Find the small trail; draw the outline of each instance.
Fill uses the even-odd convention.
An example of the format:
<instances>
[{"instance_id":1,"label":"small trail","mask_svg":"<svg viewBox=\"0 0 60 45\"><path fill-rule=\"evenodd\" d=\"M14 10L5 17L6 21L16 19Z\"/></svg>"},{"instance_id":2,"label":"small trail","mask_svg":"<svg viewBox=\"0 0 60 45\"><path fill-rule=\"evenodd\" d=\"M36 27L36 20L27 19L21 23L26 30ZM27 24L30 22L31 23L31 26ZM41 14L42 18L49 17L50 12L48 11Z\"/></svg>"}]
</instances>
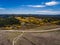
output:
<instances>
[{"instance_id":1,"label":"small trail","mask_svg":"<svg viewBox=\"0 0 60 45\"><path fill-rule=\"evenodd\" d=\"M20 39L20 37L22 37L24 33L24 32L23 30L22 34L19 35L13 39L12 45L13 45L18 41L16 40Z\"/></svg>"}]
</instances>

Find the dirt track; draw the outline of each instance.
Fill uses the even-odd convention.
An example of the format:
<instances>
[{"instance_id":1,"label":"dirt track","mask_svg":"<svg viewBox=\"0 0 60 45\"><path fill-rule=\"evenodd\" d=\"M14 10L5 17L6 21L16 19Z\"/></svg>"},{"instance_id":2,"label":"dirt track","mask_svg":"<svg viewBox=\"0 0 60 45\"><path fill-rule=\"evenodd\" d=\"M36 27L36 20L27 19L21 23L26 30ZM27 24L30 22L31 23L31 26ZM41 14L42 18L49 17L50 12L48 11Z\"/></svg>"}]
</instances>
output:
<instances>
[{"instance_id":1,"label":"dirt track","mask_svg":"<svg viewBox=\"0 0 60 45\"><path fill-rule=\"evenodd\" d=\"M14 45L60 45L60 34L60 30L59 29L60 29L59 27L58 29L52 29L54 30L52 32L48 31L46 32L42 32L42 33L38 31L39 32L34 31L36 32L25 32L23 36L19 37L19 38L15 44ZM0 45L12 45L14 44L12 44L13 40L12 41L6 37L8 33L9 34L10 32L14 33L15 31L12 32L12 31L7 32L9 31L0 31ZM58 32L55 30L59 30Z\"/></svg>"},{"instance_id":2,"label":"dirt track","mask_svg":"<svg viewBox=\"0 0 60 45\"><path fill-rule=\"evenodd\" d=\"M50 33L46 32L48 33L26 33L21 37L20 38L15 44L16 45L60 45L60 32L48 32Z\"/></svg>"}]
</instances>

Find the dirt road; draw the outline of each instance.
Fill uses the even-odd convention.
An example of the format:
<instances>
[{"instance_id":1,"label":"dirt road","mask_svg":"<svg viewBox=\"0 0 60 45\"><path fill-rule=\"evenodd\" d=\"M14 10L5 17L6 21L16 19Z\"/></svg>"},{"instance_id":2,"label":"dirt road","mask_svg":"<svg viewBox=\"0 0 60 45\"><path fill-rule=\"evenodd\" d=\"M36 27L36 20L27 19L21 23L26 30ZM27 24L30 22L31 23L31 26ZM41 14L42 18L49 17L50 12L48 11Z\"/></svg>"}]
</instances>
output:
<instances>
[{"instance_id":1,"label":"dirt road","mask_svg":"<svg viewBox=\"0 0 60 45\"><path fill-rule=\"evenodd\" d=\"M59 30L60 30L60 28L56 28L56 29L50 29L50 30L36 30L34 31L34 30L30 31L29 30L0 30L0 45L13 45L12 43L13 41L11 41L6 37L8 33L9 34L11 31L13 34L14 32L24 32L24 34L19 35L17 37L15 37L16 39L14 41L16 41L16 43L14 45L28 45L29 44L29 45L49 45L50 44L50 45L60 45L60 33ZM48 33L49 31L53 31L52 33L51 32L50 33ZM58 30L58 32L56 33L54 31L57 31ZM44 33L41 33L41 32L44 32ZM45 33L45 32L47 32ZM58 32L59 32L59 33ZM58 34L57 33L58 33ZM22 35L22 36L21 36ZM16 40L17 40L17 41ZM42 43L43 42L43 43Z\"/></svg>"},{"instance_id":2,"label":"dirt road","mask_svg":"<svg viewBox=\"0 0 60 45\"><path fill-rule=\"evenodd\" d=\"M60 30L60 28L56 28L54 29L43 30L31 30L33 29L29 30L0 30L0 32L43 32L54 31Z\"/></svg>"}]
</instances>

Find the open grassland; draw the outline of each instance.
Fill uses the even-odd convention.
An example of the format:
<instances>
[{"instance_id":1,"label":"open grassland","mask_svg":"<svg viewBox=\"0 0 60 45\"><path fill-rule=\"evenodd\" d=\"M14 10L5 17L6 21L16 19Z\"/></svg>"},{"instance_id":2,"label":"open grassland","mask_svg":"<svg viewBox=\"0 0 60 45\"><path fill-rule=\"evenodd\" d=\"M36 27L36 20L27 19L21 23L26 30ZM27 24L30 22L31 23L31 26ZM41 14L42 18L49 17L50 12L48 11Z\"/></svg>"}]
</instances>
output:
<instances>
[{"instance_id":1,"label":"open grassland","mask_svg":"<svg viewBox=\"0 0 60 45\"><path fill-rule=\"evenodd\" d=\"M26 33L14 44L17 45L60 45L60 31L52 31L54 32L49 32L37 33Z\"/></svg>"},{"instance_id":2,"label":"open grassland","mask_svg":"<svg viewBox=\"0 0 60 45\"><path fill-rule=\"evenodd\" d=\"M5 35L6 37L7 38L11 40L11 41L16 37L22 33L23 32L9 32Z\"/></svg>"},{"instance_id":3,"label":"open grassland","mask_svg":"<svg viewBox=\"0 0 60 45\"><path fill-rule=\"evenodd\" d=\"M0 45L12 45L12 43L13 39L22 33L23 32L3 32L5 31L1 32L0 30Z\"/></svg>"},{"instance_id":4,"label":"open grassland","mask_svg":"<svg viewBox=\"0 0 60 45\"><path fill-rule=\"evenodd\" d=\"M56 31L58 30L54 31L46 32L34 32L36 33L32 32L24 32L24 34L22 36L15 40L16 42L15 41L14 45L60 45L60 30ZM13 39L21 35L23 33L21 32L13 32L11 31L12 32L5 31L7 32L3 31L4 32L0 31L0 45L13 45Z\"/></svg>"},{"instance_id":5,"label":"open grassland","mask_svg":"<svg viewBox=\"0 0 60 45\"><path fill-rule=\"evenodd\" d=\"M48 25L37 27L36 28L28 29L32 31L33 30L37 31L38 30L48 30L53 29L60 28L60 25L51 25L49 26Z\"/></svg>"}]
</instances>

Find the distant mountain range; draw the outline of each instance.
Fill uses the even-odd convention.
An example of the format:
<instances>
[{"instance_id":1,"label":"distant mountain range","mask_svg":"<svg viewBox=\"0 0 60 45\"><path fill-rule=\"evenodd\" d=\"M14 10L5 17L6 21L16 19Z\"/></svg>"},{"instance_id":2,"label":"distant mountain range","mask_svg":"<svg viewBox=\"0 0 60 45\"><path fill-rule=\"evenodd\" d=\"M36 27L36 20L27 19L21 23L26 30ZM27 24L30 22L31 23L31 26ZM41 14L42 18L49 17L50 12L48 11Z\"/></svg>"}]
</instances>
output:
<instances>
[{"instance_id":1,"label":"distant mountain range","mask_svg":"<svg viewBox=\"0 0 60 45\"><path fill-rule=\"evenodd\" d=\"M51 18L49 17L54 18L59 18L60 20L60 15L47 15L35 14L0 14L0 17L7 18L5 17L16 16L27 17L32 17L43 18Z\"/></svg>"}]
</instances>

